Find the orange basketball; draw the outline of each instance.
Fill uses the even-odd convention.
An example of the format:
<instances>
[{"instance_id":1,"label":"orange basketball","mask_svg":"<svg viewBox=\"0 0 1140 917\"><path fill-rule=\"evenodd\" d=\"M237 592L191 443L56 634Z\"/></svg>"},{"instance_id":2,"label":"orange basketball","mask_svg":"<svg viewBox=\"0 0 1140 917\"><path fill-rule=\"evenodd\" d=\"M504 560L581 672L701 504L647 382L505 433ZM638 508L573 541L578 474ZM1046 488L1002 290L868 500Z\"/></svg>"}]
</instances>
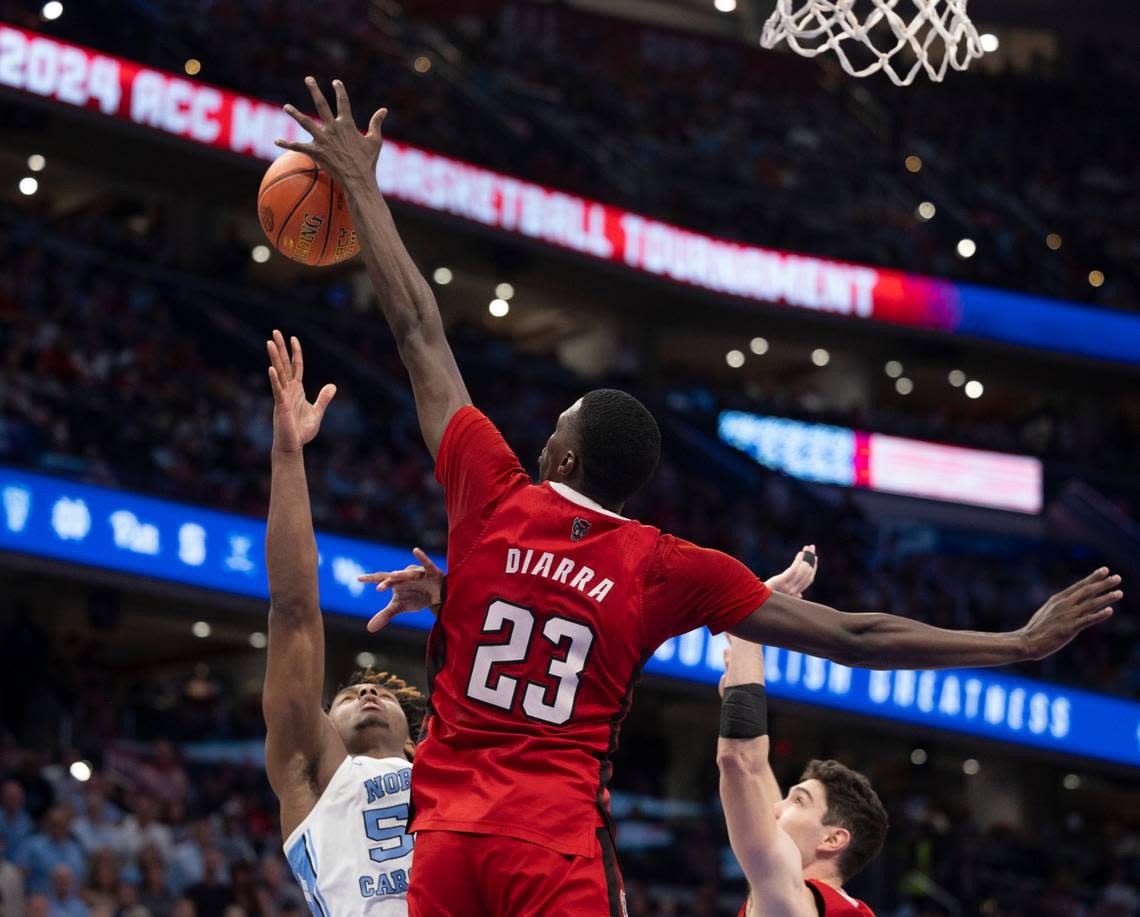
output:
<instances>
[{"instance_id":1,"label":"orange basketball","mask_svg":"<svg viewBox=\"0 0 1140 917\"><path fill-rule=\"evenodd\" d=\"M328 173L323 170L306 154L288 150L272 163L261 182L258 197L258 214L263 231L276 249L290 259L312 266L326 266L338 263L354 256L359 250L356 232L353 228L345 195Z\"/></svg>"}]
</instances>

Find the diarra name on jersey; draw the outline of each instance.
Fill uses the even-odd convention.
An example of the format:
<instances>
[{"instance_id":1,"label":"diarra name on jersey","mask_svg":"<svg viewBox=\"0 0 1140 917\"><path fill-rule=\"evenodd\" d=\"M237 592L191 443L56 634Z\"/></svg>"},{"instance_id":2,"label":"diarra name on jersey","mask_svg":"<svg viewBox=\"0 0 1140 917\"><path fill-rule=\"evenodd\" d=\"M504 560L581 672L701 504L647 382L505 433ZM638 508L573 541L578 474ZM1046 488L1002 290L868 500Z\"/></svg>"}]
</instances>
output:
<instances>
[{"instance_id":1,"label":"diarra name on jersey","mask_svg":"<svg viewBox=\"0 0 1140 917\"><path fill-rule=\"evenodd\" d=\"M558 557L552 553L512 547L506 550L505 574L538 576L578 590L601 604L615 584L610 578L600 578L587 593L587 589L597 576L596 571L585 565L580 565L571 559Z\"/></svg>"}]
</instances>

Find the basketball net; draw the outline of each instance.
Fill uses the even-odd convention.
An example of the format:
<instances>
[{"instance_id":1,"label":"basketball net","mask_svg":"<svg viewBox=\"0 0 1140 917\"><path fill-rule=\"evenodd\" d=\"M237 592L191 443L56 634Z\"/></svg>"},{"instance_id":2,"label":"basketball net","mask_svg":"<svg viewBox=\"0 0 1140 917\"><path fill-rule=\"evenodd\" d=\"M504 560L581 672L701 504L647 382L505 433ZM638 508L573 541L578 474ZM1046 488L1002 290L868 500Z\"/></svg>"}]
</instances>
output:
<instances>
[{"instance_id":1,"label":"basketball net","mask_svg":"<svg viewBox=\"0 0 1140 917\"><path fill-rule=\"evenodd\" d=\"M834 51L845 71L854 77L864 77L883 70L897 86L909 85L922 68L932 81L941 81L950 67L961 71L983 54L980 38L966 11L968 0L777 0L777 7L765 24L759 44L770 50L784 40L790 49L805 57L813 57L825 51ZM855 10L859 5L870 11L862 19ZM908 18L897 10L901 5L906 13L914 8L918 11Z\"/></svg>"}]
</instances>

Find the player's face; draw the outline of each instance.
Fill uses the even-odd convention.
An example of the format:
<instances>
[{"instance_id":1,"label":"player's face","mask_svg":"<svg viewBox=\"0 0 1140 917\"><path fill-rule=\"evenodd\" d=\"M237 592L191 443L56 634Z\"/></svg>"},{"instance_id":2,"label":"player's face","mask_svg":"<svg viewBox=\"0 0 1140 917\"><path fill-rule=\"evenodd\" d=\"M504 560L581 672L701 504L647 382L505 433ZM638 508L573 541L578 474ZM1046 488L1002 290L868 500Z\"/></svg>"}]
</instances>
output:
<instances>
[{"instance_id":1,"label":"player's face","mask_svg":"<svg viewBox=\"0 0 1140 917\"><path fill-rule=\"evenodd\" d=\"M347 687L335 696L329 711L329 716L349 751L362 753L377 740L377 731L388 736L397 744L402 744L408 739L408 725L406 716L394 693L387 689L374 684L360 684Z\"/></svg>"},{"instance_id":2,"label":"player's face","mask_svg":"<svg viewBox=\"0 0 1140 917\"><path fill-rule=\"evenodd\" d=\"M576 415L581 405L581 398L560 415L554 432L549 438L539 457L539 482L557 478L555 474L568 452L573 451L573 426Z\"/></svg>"},{"instance_id":3,"label":"player's face","mask_svg":"<svg viewBox=\"0 0 1140 917\"><path fill-rule=\"evenodd\" d=\"M839 840L835 833L843 830L822 824L827 810L826 789L822 783L814 778L792 787L785 798L775 805L774 814L780 826L792 839L801 854L805 867L817 859L822 848Z\"/></svg>"}]
</instances>

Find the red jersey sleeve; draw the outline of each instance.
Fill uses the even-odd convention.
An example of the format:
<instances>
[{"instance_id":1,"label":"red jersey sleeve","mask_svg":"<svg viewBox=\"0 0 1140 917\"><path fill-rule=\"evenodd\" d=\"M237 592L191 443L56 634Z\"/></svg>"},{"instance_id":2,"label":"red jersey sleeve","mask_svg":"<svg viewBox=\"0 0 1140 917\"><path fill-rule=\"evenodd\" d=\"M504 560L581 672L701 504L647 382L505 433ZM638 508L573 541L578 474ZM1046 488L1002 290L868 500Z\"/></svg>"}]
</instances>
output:
<instances>
[{"instance_id":1,"label":"red jersey sleeve","mask_svg":"<svg viewBox=\"0 0 1140 917\"><path fill-rule=\"evenodd\" d=\"M515 455L492 422L475 407L468 405L456 412L449 421L437 452L435 474L443 489L449 524L449 541L459 526L472 519L488 516L503 496L521 484L530 483L530 479Z\"/></svg>"},{"instance_id":2,"label":"red jersey sleeve","mask_svg":"<svg viewBox=\"0 0 1140 917\"><path fill-rule=\"evenodd\" d=\"M763 604L771 594L771 589L741 562L722 552L701 547L670 535L663 535L659 542L657 553L646 575L643 599L643 626L648 650L653 650L669 638L706 625L714 634L730 629Z\"/></svg>"}]
</instances>

